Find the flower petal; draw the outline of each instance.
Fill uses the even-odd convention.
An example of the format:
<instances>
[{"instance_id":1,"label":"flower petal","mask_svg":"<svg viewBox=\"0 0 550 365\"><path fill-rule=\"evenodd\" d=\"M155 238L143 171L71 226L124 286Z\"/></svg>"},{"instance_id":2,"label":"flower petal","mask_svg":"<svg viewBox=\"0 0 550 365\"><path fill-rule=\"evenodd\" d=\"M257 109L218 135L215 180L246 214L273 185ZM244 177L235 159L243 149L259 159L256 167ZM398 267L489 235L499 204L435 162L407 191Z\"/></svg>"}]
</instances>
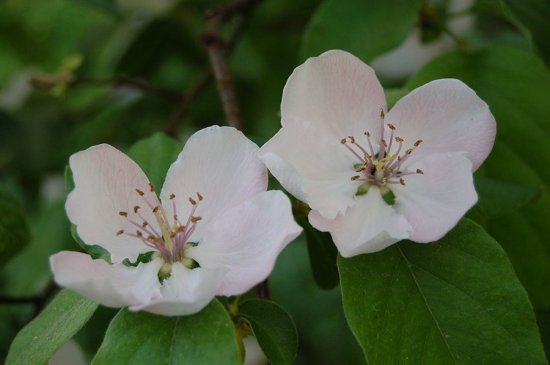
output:
<instances>
[{"instance_id":1,"label":"flower petal","mask_svg":"<svg viewBox=\"0 0 550 365\"><path fill-rule=\"evenodd\" d=\"M358 183L354 183L350 179L354 174L354 163L358 162L337 139L317 128L314 123L304 121L300 123L292 123L284 127L269 141L260 150L259 155L271 172L289 192L315 209L328 218L334 218L340 212L345 211L347 207L355 203L353 197L357 189Z\"/></svg>"},{"instance_id":2,"label":"flower petal","mask_svg":"<svg viewBox=\"0 0 550 365\"><path fill-rule=\"evenodd\" d=\"M394 208L386 203L383 199L379 189L373 186L368 191L366 195L357 197L357 204L349 208L345 214L340 214L333 220L326 219L313 209L309 214L309 220L313 227L325 232L330 232L333 240L342 256L349 257L360 254L379 251L402 239L409 238L411 226L404 217L396 212Z\"/></svg>"},{"instance_id":3,"label":"flower petal","mask_svg":"<svg viewBox=\"0 0 550 365\"><path fill-rule=\"evenodd\" d=\"M408 160L409 165L413 162L435 153L456 152L465 152L467 156L472 162L475 171L488 155L493 145L496 132L496 124L487 104L478 97L476 93L461 81L454 79L442 79L433 81L414 90L396 103L386 116L386 121L395 125L397 135L405 138L405 147L408 143L410 148L416 140L422 139L423 143L414 152Z\"/></svg>"},{"instance_id":4,"label":"flower petal","mask_svg":"<svg viewBox=\"0 0 550 365\"><path fill-rule=\"evenodd\" d=\"M373 70L359 59L348 52L337 50L333 50L324 53L317 57L310 58L303 64L296 68L288 80L284 89L281 107L282 123L284 127L297 122L308 121L332 134L338 140L349 135L361 135L365 130L380 126L380 110L386 110L386 102L383 90Z\"/></svg>"},{"instance_id":5,"label":"flower petal","mask_svg":"<svg viewBox=\"0 0 550 365\"><path fill-rule=\"evenodd\" d=\"M430 156L414 164L423 170L424 175L413 175L406 177L406 186L397 185L392 189L396 197L395 207L398 212L406 217L413 228L410 239L417 242L429 242L437 240L444 236L477 201L477 195L474 187L472 173L472 162L463 155L456 153L447 153Z\"/></svg>"},{"instance_id":6,"label":"flower petal","mask_svg":"<svg viewBox=\"0 0 550 365\"><path fill-rule=\"evenodd\" d=\"M234 206L262 191L267 190L267 170L257 156L258 147L244 136L241 132L233 128L227 127L212 126L201 130L190 137L181 153L169 169L161 194L161 200L168 211L173 210L169 201L170 194L176 194L178 216L184 219L188 217L192 207L188 200L190 196L196 200L198 191L205 199L200 202L195 215L203 217L203 221L197 225L197 230L194 237L200 237L200 231L209 221Z\"/></svg>"},{"instance_id":7,"label":"flower petal","mask_svg":"<svg viewBox=\"0 0 550 365\"><path fill-rule=\"evenodd\" d=\"M122 264L110 264L101 259L93 260L89 255L77 252L63 251L50 257L50 264L54 277L55 282L59 285L75 291L101 304L111 307L124 307L130 305L135 305L147 302L158 293L159 285L157 274L162 264L162 259L156 259L146 264L141 264L136 267L128 267Z\"/></svg>"},{"instance_id":8,"label":"flower petal","mask_svg":"<svg viewBox=\"0 0 550 365\"><path fill-rule=\"evenodd\" d=\"M134 207L139 205L142 209L138 212L150 223L155 222L154 216L144 200L147 199L152 205L159 205L155 194L149 191L149 181L138 165L127 156L112 146L101 144L72 155L69 162L75 184L75 188L68 196L65 207L70 221L77 226L77 233L84 242L90 245L99 245L107 249L111 254L112 262L119 262L126 258L134 260L138 254L152 250L138 239L124 234L116 236L119 230L135 233L137 228L129 222L129 218L141 224L141 218L134 213ZM118 213L123 211L129 213L126 219ZM135 190L139 189L144 193L143 198Z\"/></svg>"},{"instance_id":9,"label":"flower petal","mask_svg":"<svg viewBox=\"0 0 550 365\"><path fill-rule=\"evenodd\" d=\"M272 270L278 255L286 245L297 237L302 231L301 227L296 224L293 218L289 199L281 191L269 191L260 194L227 212L209 225L202 240L197 247L191 248L188 252L189 256L196 260L204 268L215 268L226 267L228 271L218 292L219 295L236 295L244 293L256 284L264 280Z\"/></svg>"},{"instance_id":10,"label":"flower petal","mask_svg":"<svg viewBox=\"0 0 550 365\"><path fill-rule=\"evenodd\" d=\"M132 306L128 309L135 311L142 310L153 313L168 316L173 316L188 315L196 313L206 306L215 296L225 274L226 270L213 270L201 268L190 269L179 263L172 264L172 272L170 277L163 282L160 295L149 302L145 304Z\"/></svg>"}]
</instances>

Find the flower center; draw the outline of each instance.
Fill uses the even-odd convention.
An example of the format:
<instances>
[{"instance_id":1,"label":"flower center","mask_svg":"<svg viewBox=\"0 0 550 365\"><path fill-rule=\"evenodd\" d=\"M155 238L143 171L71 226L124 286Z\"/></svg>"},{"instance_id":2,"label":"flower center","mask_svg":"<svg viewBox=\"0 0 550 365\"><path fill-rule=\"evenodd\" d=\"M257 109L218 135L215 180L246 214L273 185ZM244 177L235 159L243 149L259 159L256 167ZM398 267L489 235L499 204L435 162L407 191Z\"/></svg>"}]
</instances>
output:
<instances>
[{"instance_id":1,"label":"flower center","mask_svg":"<svg viewBox=\"0 0 550 365\"><path fill-rule=\"evenodd\" d=\"M363 182L358 189L356 195L364 195L370 186L374 185L379 187L383 194L390 192L390 185L395 184L407 185L404 176L416 174L423 174L422 169L416 169L415 171L403 169L402 165L422 142L420 139L414 142L413 146L402 153L404 139L395 135L396 127L391 124L384 124L385 115L381 109L380 117L381 121L380 126L380 133L379 148L376 153L371 140L371 135L369 131L364 132L367 144L365 148L352 136L341 139L341 143L357 158L358 162L354 166L356 174L351 177L351 181L358 181ZM384 139L388 128L389 136L388 140Z\"/></svg>"},{"instance_id":2,"label":"flower center","mask_svg":"<svg viewBox=\"0 0 550 365\"><path fill-rule=\"evenodd\" d=\"M203 218L195 215L196 210L203 197L200 193L196 192L196 198L190 196L188 200L192 207L189 215L184 225L179 219L177 213L176 198L175 194L168 195L172 205L172 216L160 205L154 205L146 198L145 193L141 190L136 188L135 191L137 193L154 216L157 224L152 226L141 214L142 207L138 205L134 206L132 212L120 211L119 215L127 219L129 223L137 229L133 232L127 232L122 229L115 233L118 236L123 234L139 239L147 246L159 252L162 257L168 266L175 262L180 262L191 269L199 265L191 258L186 256L186 251L188 247L192 247L197 245L197 243L188 241L195 230L197 223ZM155 192L153 184L149 184L149 188L151 192Z\"/></svg>"}]
</instances>

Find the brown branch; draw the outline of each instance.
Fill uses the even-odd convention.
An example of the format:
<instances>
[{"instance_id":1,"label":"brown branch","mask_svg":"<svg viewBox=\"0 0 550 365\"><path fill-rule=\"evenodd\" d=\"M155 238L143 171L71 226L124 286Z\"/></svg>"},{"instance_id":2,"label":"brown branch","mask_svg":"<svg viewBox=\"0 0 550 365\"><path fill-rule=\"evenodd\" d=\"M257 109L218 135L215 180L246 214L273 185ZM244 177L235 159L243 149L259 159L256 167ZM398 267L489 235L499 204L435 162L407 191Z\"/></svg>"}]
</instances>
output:
<instances>
[{"instance_id":1,"label":"brown branch","mask_svg":"<svg viewBox=\"0 0 550 365\"><path fill-rule=\"evenodd\" d=\"M235 17L244 18L260 0L232 0L226 5L216 9L209 10L206 15L208 20L207 30L200 36L200 40L204 45L208 53L212 70L216 83L226 118L229 125L242 130L242 122L233 80L227 62L227 54L234 44L234 40L225 41L222 34L222 26L224 22ZM234 34L235 38L240 32L240 27L236 27Z\"/></svg>"},{"instance_id":2,"label":"brown branch","mask_svg":"<svg viewBox=\"0 0 550 365\"><path fill-rule=\"evenodd\" d=\"M94 86L107 86L115 88L122 87L129 87L147 93L155 94L166 99L179 101L182 97L181 93L176 91L167 89L152 85L142 81L126 78L94 79L67 77L68 76L48 75L36 75L31 78L31 84L38 89L49 90L59 84L63 84L69 87Z\"/></svg>"},{"instance_id":3,"label":"brown branch","mask_svg":"<svg viewBox=\"0 0 550 365\"><path fill-rule=\"evenodd\" d=\"M51 296L58 288L52 280L41 293L35 295L23 296L14 296L0 295L0 303L11 304L34 304L34 312L33 317L35 317L43 308Z\"/></svg>"}]
</instances>

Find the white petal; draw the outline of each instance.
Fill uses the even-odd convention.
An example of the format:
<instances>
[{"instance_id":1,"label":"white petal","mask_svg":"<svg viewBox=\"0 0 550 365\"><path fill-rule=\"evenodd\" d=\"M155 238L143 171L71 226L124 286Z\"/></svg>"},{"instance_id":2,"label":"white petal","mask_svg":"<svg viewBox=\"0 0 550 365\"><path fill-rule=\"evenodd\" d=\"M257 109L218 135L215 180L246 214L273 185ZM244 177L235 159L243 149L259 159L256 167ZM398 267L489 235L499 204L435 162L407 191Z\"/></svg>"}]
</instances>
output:
<instances>
[{"instance_id":1,"label":"white petal","mask_svg":"<svg viewBox=\"0 0 550 365\"><path fill-rule=\"evenodd\" d=\"M360 254L379 251L402 239L408 238L411 230L411 226L404 217L396 212L394 208L386 203L377 187L371 187L365 195L357 197L357 204L349 209L345 214L341 214L332 220L324 218L317 212L312 210L309 215L309 222L320 231L330 232L333 240L342 256L349 257Z\"/></svg>"},{"instance_id":2,"label":"white petal","mask_svg":"<svg viewBox=\"0 0 550 365\"><path fill-rule=\"evenodd\" d=\"M456 152L465 152L467 157L472 161L474 170L478 168L488 155L493 145L496 132L496 124L487 104L477 96L475 92L459 80L451 79L433 81L414 90L396 103L386 117L386 121L397 126L396 135L406 138L404 146L411 147L416 140L420 139L424 142L415 150L408 162L418 161L425 157L435 153Z\"/></svg>"},{"instance_id":3,"label":"white petal","mask_svg":"<svg viewBox=\"0 0 550 365\"><path fill-rule=\"evenodd\" d=\"M303 64L296 68L288 80L284 89L281 108L283 127L304 120L314 123L318 128L323 128L330 132L335 138L340 139L352 134L358 136L368 129L373 133L378 133L371 128L380 126L380 110L386 110L386 102L383 90L373 70L359 59L348 52L337 50L333 50L324 53L318 57L310 58Z\"/></svg>"},{"instance_id":4,"label":"white petal","mask_svg":"<svg viewBox=\"0 0 550 365\"><path fill-rule=\"evenodd\" d=\"M138 254L152 250L138 239L124 234L117 236L117 232L122 229L126 232L136 233L136 228L125 218L119 215L120 211L128 212L128 217L141 224L142 220L134 212L134 206L141 206L140 212L145 219L154 225L155 219L150 208L146 205L145 198L153 205L158 205L158 201L154 193L149 192L149 181L138 165L123 153L111 146L102 144L77 153L70 157L70 166L73 176L75 187L68 197L65 206L67 214L71 222L76 225L78 234L83 241L90 245L99 245L110 251L112 262L119 262L126 258L134 260ZM145 193L143 197L139 196L135 189L139 189Z\"/></svg>"},{"instance_id":5,"label":"white petal","mask_svg":"<svg viewBox=\"0 0 550 365\"><path fill-rule=\"evenodd\" d=\"M224 267L228 270L218 294L223 295L235 295L242 294L267 277L272 270L277 257L284 247L301 233L302 229L295 222L292 215L289 199L280 191L270 191L262 193L240 205L232 209L208 226L203 239L198 246L189 250L189 256L193 258L204 268L217 268Z\"/></svg>"},{"instance_id":6,"label":"white petal","mask_svg":"<svg viewBox=\"0 0 550 365\"><path fill-rule=\"evenodd\" d=\"M196 313L206 306L215 296L222 282L222 279L225 274L226 270L213 270L201 268L190 269L179 263L172 264L172 272L170 277L163 282L160 295L144 305L138 305L128 308L135 311L142 310L161 315L172 316L188 315Z\"/></svg>"},{"instance_id":7,"label":"white petal","mask_svg":"<svg viewBox=\"0 0 550 365\"><path fill-rule=\"evenodd\" d=\"M122 264L110 264L101 259L93 260L89 255L77 252L63 251L50 257L50 264L54 277L55 282L59 285L75 291L101 304L111 307L123 307L131 305L137 305L147 302L158 293L159 285L157 274L162 263L162 259L156 259L146 264L141 264L136 267L128 267Z\"/></svg>"},{"instance_id":8,"label":"white petal","mask_svg":"<svg viewBox=\"0 0 550 365\"><path fill-rule=\"evenodd\" d=\"M205 198L200 203L195 214L204 218L197 226L197 230L194 237L200 237L200 231L203 227L208 225L208 221L245 200L267 189L267 170L257 156L258 147L244 136L241 132L233 128L213 126L197 132L189 138L183 150L169 169L161 194L161 199L168 212L173 211L169 199L171 193L176 194L177 211L180 219L187 219L192 207L188 200L190 196L197 200L197 191Z\"/></svg>"},{"instance_id":9,"label":"white petal","mask_svg":"<svg viewBox=\"0 0 550 365\"><path fill-rule=\"evenodd\" d=\"M303 121L286 125L269 141L259 150L260 157L272 173L289 192L315 209L328 218L333 218L340 212L345 211L347 207L355 203L353 199L359 183L349 180L354 174L354 164L359 162L341 143L337 138L316 127L314 123Z\"/></svg>"},{"instance_id":10,"label":"white petal","mask_svg":"<svg viewBox=\"0 0 550 365\"><path fill-rule=\"evenodd\" d=\"M405 216L412 226L411 240L418 242L429 242L437 240L444 236L477 201L477 196L473 182L471 161L461 154L453 153L437 154L424 159L413 166L423 169L424 174L407 176L405 186L397 185L393 190L396 197L395 209Z\"/></svg>"}]
</instances>

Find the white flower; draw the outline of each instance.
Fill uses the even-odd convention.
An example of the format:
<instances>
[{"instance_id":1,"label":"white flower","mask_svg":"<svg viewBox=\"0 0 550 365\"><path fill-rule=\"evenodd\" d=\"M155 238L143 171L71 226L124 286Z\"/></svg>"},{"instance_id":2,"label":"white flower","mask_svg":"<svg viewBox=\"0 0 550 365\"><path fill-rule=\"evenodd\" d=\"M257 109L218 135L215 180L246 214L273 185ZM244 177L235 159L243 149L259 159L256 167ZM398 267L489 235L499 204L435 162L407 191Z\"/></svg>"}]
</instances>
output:
<instances>
[{"instance_id":1,"label":"white flower","mask_svg":"<svg viewBox=\"0 0 550 365\"><path fill-rule=\"evenodd\" d=\"M67 197L66 208L69 219L76 225L78 234L87 245L99 245L110 252L112 264L100 259L94 260L86 254L74 252L62 252L52 256L50 261L55 280L58 284L76 291L106 306L117 307L129 306L131 310L142 310L165 315L185 315L197 312L210 302L215 295L237 295L245 292L268 276L280 251L301 232L301 228L293 221L289 199L281 191L267 191L267 171L257 157L258 147L233 128L214 126L200 131L192 136L179 156L169 169L159 200L152 185L138 165L123 153L108 145L99 145L72 155L69 161L76 187ZM152 261L132 267L122 263L126 259L134 262L140 254L153 251Z\"/></svg>"},{"instance_id":2,"label":"white flower","mask_svg":"<svg viewBox=\"0 0 550 365\"><path fill-rule=\"evenodd\" d=\"M372 69L348 52L334 50L310 59L296 69L285 85L282 103L282 129L260 149L260 157L273 174L290 193L310 206L309 221L317 229L329 232L343 257L380 250L402 239L409 239L419 242L431 242L445 235L477 200L471 173L486 159L494 142L496 126L488 107L473 91L460 81L452 79L436 80L416 89L402 99L388 113L383 90Z\"/></svg>"}]
</instances>

